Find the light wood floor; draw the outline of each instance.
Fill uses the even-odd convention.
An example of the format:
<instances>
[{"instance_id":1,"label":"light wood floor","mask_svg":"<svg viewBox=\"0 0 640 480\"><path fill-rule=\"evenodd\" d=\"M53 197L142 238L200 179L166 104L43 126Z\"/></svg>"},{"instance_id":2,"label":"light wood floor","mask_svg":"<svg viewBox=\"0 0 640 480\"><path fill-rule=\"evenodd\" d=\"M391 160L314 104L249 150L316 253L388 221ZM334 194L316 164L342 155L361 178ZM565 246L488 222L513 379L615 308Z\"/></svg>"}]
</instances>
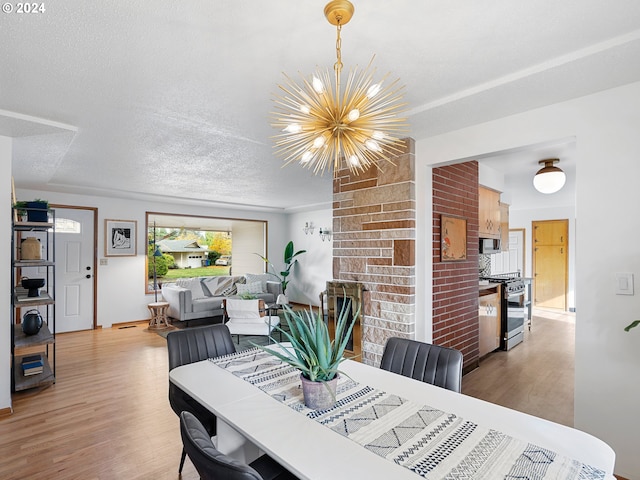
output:
<instances>
[{"instance_id":1,"label":"light wood floor","mask_svg":"<svg viewBox=\"0 0 640 480\"><path fill-rule=\"evenodd\" d=\"M12 416L0 418L0 479L128 479L176 479L182 445L179 432L179 420L168 404L168 362L165 338L145 330L146 325L139 323L133 328L111 328L57 335L57 384L38 392L22 392L14 396ZM199 478L193 466L187 461L181 478L187 480Z\"/></svg>"},{"instance_id":2,"label":"light wood floor","mask_svg":"<svg viewBox=\"0 0 640 480\"><path fill-rule=\"evenodd\" d=\"M525 341L507 352L499 351L490 354L480 362L480 367L463 377L462 390L465 394L566 425L573 426L574 416L574 355L575 315L551 310L534 309L531 331L525 330Z\"/></svg>"},{"instance_id":3,"label":"light wood floor","mask_svg":"<svg viewBox=\"0 0 640 480\"><path fill-rule=\"evenodd\" d=\"M141 323L132 328L115 328L57 335L57 384L38 392L23 392L14 396L14 414L0 418L0 478L5 480L18 479L154 479L179 479L177 471L181 450L178 419L171 409L167 399L167 362L166 341L158 335L146 331ZM534 319L532 331L527 334L526 341L511 351L492 354L480 367L463 378L463 392L571 426L573 418L573 323L565 319L551 320L541 316ZM197 479L198 475L187 459L182 477L186 480Z\"/></svg>"}]
</instances>

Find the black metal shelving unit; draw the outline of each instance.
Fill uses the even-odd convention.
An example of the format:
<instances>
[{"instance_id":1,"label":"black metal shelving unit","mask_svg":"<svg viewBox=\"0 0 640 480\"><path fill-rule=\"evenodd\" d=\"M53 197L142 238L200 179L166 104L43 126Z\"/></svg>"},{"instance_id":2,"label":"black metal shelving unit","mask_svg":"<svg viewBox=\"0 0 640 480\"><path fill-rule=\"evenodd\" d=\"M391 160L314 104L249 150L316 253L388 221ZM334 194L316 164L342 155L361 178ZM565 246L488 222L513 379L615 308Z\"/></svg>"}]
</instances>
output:
<instances>
[{"instance_id":1,"label":"black metal shelving unit","mask_svg":"<svg viewBox=\"0 0 640 480\"><path fill-rule=\"evenodd\" d=\"M47 222L17 221L17 215L13 216L11 247L12 262L11 269L12 300L11 311L11 347L12 391L16 392L37 387L45 387L56 382L55 337L56 333L55 324L55 210L47 209ZM26 335L20 326L21 315L31 309L37 309L43 319L43 325L36 335ZM21 243L27 234L34 236L40 240L42 246L41 259L29 260L21 258ZM37 374L25 376L21 364L22 358L27 355L39 354L43 357L43 371ZM44 276L45 284L38 297L28 297L28 290L21 286L21 277L26 276L33 278L33 273L40 277Z\"/></svg>"}]
</instances>

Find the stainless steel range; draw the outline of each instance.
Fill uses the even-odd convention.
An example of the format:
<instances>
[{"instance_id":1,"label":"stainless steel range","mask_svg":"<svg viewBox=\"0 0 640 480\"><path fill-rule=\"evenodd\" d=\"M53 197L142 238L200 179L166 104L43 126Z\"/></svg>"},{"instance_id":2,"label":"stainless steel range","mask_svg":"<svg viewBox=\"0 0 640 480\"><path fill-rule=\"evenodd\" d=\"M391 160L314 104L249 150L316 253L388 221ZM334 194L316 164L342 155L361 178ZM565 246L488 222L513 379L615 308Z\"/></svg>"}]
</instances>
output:
<instances>
[{"instance_id":1,"label":"stainless steel range","mask_svg":"<svg viewBox=\"0 0 640 480\"><path fill-rule=\"evenodd\" d=\"M481 280L487 280L493 283L501 283L501 333L500 348L503 350L509 350L523 341L524 337L525 307L525 288L526 284L518 272L497 275L481 277Z\"/></svg>"}]
</instances>

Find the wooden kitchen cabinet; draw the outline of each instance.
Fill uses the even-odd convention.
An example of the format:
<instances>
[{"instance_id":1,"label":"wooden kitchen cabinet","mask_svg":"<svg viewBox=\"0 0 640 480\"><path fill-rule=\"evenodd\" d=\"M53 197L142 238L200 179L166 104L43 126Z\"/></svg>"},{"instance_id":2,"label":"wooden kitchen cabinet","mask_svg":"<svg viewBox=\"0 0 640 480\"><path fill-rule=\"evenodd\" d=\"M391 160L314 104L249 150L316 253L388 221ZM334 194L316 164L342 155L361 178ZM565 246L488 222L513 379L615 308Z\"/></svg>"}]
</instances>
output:
<instances>
[{"instance_id":1,"label":"wooden kitchen cabinet","mask_svg":"<svg viewBox=\"0 0 640 480\"><path fill-rule=\"evenodd\" d=\"M501 226L500 193L496 191L480 186L479 189L479 237L484 238L492 238L501 239Z\"/></svg>"},{"instance_id":2,"label":"wooden kitchen cabinet","mask_svg":"<svg viewBox=\"0 0 640 480\"><path fill-rule=\"evenodd\" d=\"M504 253L509 251L509 205L500 201L500 223L501 245L501 249Z\"/></svg>"},{"instance_id":3,"label":"wooden kitchen cabinet","mask_svg":"<svg viewBox=\"0 0 640 480\"><path fill-rule=\"evenodd\" d=\"M501 319L500 304L500 285L491 294L490 291L481 292L479 300L479 357L481 358L499 348L500 344L501 327L500 323Z\"/></svg>"}]
</instances>

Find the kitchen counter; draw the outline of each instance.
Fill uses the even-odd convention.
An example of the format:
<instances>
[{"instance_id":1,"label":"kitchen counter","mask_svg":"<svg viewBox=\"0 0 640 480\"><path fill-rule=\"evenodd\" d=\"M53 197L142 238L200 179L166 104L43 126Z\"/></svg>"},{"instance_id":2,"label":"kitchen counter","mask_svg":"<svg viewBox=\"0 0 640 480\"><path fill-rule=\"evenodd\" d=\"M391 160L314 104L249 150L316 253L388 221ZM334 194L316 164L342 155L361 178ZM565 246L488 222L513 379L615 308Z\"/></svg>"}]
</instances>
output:
<instances>
[{"instance_id":1,"label":"kitchen counter","mask_svg":"<svg viewBox=\"0 0 640 480\"><path fill-rule=\"evenodd\" d=\"M479 291L480 295L484 295L493 293L497 292L499 288L502 285L499 283L490 283L492 282L485 283L481 280L479 283Z\"/></svg>"}]
</instances>

